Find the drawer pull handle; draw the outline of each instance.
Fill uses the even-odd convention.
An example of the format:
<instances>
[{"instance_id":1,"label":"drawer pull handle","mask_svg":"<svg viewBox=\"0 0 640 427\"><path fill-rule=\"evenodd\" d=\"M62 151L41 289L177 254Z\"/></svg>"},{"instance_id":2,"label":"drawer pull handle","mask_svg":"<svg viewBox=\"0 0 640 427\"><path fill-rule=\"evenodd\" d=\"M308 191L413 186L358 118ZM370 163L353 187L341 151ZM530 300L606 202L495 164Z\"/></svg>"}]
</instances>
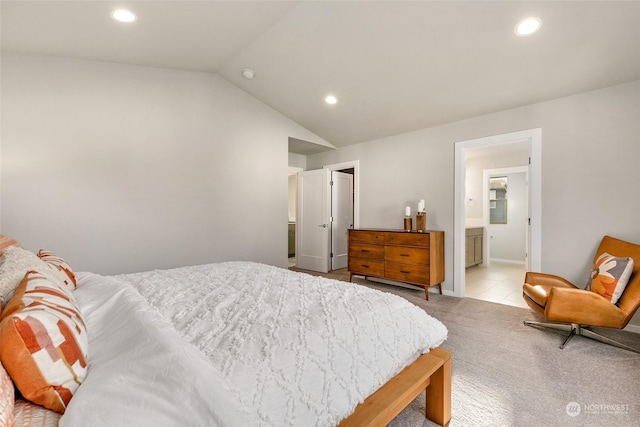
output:
<instances>
[{"instance_id":1,"label":"drawer pull handle","mask_svg":"<svg viewBox=\"0 0 640 427\"><path fill-rule=\"evenodd\" d=\"M369 265L362 264L361 267L365 268L369 268Z\"/></svg>"},{"instance_id":2,"label":"drawer pull handle","mask_svg":"<svg viewBox=\"0 0 640 427\"><path fill-rule=\"evenodd\" d=\"M410 257L410 254L400 254L401 257Z\"/></svg>"},{"instance_id":3,"label":"drawer pull handle","mask_svg":"<svg viewBox=\"0 0 640 427\"><path fill-rule=\"evenodd\" d=\"M361 252L364 253L369 253L370 251L371 250L362 249Z\"/></svg>"},{"instance_id":4,"label":"drawer pull handle","mask_svg":"<svg viewBox=\"0 0 640 427\"><path fill-rule=\"evenodd\" d=\"M411 274L411 272L409 271L400 270L401 273L406 274Z\"/></svg>"}]
</instances>

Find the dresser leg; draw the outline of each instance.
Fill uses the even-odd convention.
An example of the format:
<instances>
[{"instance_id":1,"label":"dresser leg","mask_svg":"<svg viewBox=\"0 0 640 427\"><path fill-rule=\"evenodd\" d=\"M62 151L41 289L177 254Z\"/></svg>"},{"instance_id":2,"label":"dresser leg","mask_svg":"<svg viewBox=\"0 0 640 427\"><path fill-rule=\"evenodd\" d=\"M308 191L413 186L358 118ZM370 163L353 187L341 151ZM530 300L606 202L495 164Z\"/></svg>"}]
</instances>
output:
<instances>
[{"instance_id":1,"label":"dresser leg","mask_svg":"<svg viewBox=\"0 0 640 427\"><path fill-rule=\"evenodd\" d=\"M438 284L439 288L439 294L442 295L442 288L441 283Z\"/></svg>"},{"instance_id":2,"label":"dresser leg","mask_svg":"<svg viewBox=\"0 0 640 427\"><path fill-rule=\"evenodd\" d=\"M429 299L429 286L425 286L425 295L427 302Z\"/></svg>"},{"instance_id":3,"label":"dresser leg","mask_svg":"<svg viewBox=\"0 0 640 427\"><path fill-rule=\"evenodd\" d=\"M349 282L352 282L353 273L349 272Z\"/></svg>"}]
</instances>

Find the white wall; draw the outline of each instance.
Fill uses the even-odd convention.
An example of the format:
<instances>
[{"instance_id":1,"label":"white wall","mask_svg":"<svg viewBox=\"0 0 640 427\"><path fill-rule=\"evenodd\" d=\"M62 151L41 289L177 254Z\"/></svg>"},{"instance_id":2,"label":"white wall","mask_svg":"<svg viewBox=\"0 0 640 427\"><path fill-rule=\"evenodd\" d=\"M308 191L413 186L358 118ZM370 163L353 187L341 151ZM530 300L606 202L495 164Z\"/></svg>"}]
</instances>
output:
<instances>
[{"instance_id":1,"label":"white wall","mask_svg":"<svg viewBox=\"0 0 640 427\"><path fill-rule=\"evenodd\" d=\"M28 249L46 248L59 252L77 269L109 274L228 260L253 260L285 267L287 263L288 137L321 142L320 138L213 74L26 55L2 54L2 87L1 232L19 240Z\"/></svg>"},{"instance_id":2,"label":"white wall","mask_svg":"<svg viewBox=\"0 0 640 427\"><path fill-rule=\"evenodd\" d=\"M288 164L290 167L294 167L304 169L302 170L306 169L307 157L307 156L299 154L293 153L288 153Z\"/></svg>"},{"instance_id":3,"label":"white wall","mask_svg":"<svg viewBox=\"0 0 640 427\"><path fill-rule=\"evenodd\" d=\"M636 220L640 207L640 198L636 197L640 175L638 160L640 156L640 81L542 103L531 105L431 128L363 143L308 157L308 169L314 169L323 165L360 159L360 177L361 227L380 227L401 228L402 208L424 197L428 213L428 228L445 230L445 290L453 290L454 142L534 128L542 128L542 269L546 272L560 275L579 284L583 283L591 265L593 254L602 236L606 234L634 242L640 242L640 221ZM640 319L637 314L633 322L640 325Z\"/></svg>"}]
</instances>

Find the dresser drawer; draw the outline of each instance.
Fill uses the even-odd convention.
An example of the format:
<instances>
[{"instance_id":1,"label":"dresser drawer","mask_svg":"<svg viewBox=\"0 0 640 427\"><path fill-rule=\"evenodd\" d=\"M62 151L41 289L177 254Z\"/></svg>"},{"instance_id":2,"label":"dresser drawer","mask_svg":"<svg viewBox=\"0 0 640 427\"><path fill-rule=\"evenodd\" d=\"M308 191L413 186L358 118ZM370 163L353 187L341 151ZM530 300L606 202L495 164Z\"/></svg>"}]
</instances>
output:
<instances>
[{"instance_id":1,"label":"dresser drawer","mask_svg":"<svg viewBox=\"0 0 640 427\"><path fill-rule=\"evenodd\" d=\"M385 262L385 278L398 281L424 285L429 285L429 266L422 266L406 264L402 264L390 262Z\"/></svg>"},{"instance_id":2,"label":"dresser drawer","mask_svg":"<svg viewBox=\"0 0 640 427\"><path fill-rule=\"evenodd\" d=\"M420 248L396 246L385 246L385 260L391 262L424 265L429 265L429 250L426 248Z\"/></svg>"},{"instance_id":3,"label":"dresser drawer","mask_svg":"<svg viewBox=\"0 0 640 427\"><path fill-rule=\"evenodd\" d=\"M386 233L385 244L396 245L415 246L429 248L429 234L423 233Z\"/></svg>"},{"instance_id":4,"label":"dresser drawer","mask_svg":"<svg viewBox=\"0 0 640 427\"><path fill-rule=\"evenodd\" d=\"M385 247L381 245L368 244L364 243L351 243L349 246L348 256L351 257L371 259L378 260L383 260L385 253Z\"/></svg>"},{"instance_id":5,"label":"dresser drawer","mask_svg":"<svg viewBox=\"0 0 640 427\"><path fill-rule=\"evenodd\" d=\"M380 232L368 230L349 230L349 242L359 242L376 243L383 244L385 240L385 232Z\"/></svg>"},{"instance_id":6,"label":"dresser drawer","mask_svg":"<svg viewBox=\"0 0 640 427\"><path fill-rule=\"evenodd\" d=\"M350 256L348 260L348 269L351 273L355 274L359 274L369 276L374 276L383 277L385 272L385 265L384 261L379 261L375 260L358 258Z\"/></svg>"}]
</instances>

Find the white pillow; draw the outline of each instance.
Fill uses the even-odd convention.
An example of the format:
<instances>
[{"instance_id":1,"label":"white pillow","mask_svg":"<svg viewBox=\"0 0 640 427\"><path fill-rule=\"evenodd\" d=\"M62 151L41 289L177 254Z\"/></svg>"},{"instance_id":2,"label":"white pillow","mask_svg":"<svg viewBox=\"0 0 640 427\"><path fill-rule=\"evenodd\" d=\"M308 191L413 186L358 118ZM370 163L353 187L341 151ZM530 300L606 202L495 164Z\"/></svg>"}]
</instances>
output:
<instances>
[{"instance_id":1,"label":"white pillow","mask_svg":"<svg viewBox=\"0 0 640 427\"><path fill-rule=\"evenodd\" d=\"M36 270L49 276L48 272L50 268L46 263L33 253L20 247L14 246L10 246L4 251L0 257L0 303L4 306L10 299L27 272L31 270Z\"/></svg>"}]
</instances>

